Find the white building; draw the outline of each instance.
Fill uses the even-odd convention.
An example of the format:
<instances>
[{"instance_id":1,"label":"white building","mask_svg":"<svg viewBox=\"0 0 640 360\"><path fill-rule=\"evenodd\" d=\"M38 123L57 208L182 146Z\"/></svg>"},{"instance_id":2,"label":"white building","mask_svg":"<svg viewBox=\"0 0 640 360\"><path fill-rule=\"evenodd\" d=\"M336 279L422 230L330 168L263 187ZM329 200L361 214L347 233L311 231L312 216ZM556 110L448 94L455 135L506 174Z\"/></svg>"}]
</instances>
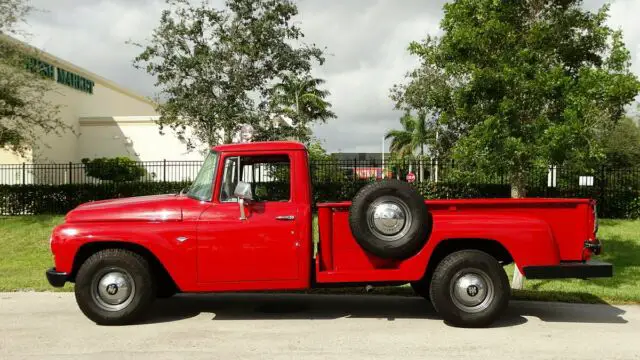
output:
<instances>
[{"instance_id":1,"label":"white building","mask_svg":"<svg viewBox=\"0 0 640 360\"><path fill-rule=\"evenodd\" d=\"M195 141L196 149L188 151L186 146L170 128L163 129L164 135L160 134L155 102L150 99L135 93L107 79L48 53L38 50L38 59L32 59L33 64L44 71L54 84L54 89L46 97L50 103L60 105L60 119L73 128L73 132L67 132L62 135L42 134L39 140L25 156L19 156L7 149L0 148L0 184L59 183L82 181L85 172L80 168L61 173L60 166L54 167L46 164L79 164L83 158L115 157L122 156L141 162L163 162L162 167L156 163L148 166L148 172L158 179L166 178L166 161L202 160L208 147ZM187 171L181 170L179 175L172 176L168 181L192 179L198 167L194 166ZM273 117L277 124L290 124L290 120L280 117ZM1 34L0 41L18 41Z\"/></svg>"},{"instance_id":2,"label":"white building","mask_svg":"<svg viewBox=\"0 0 640 360\"><path fill-rule=\"evenodd\" d=\"M68 132L61 136L43 134L40 140L28 155L23 157L17 156L6 149L0 149L0 164L43 163L77 163L84 158L125 156L138 161L183 160L202 160L202 154L197 151L187 152L186 145L177 139L170 129L165 129L165 135L161 135L157 123L158 115L155 110L156 104L151 100L98 75L45 52L39 51L39 66L43 66L50 72L51 80L55 82L55 89L47 97L50 102L61 105L60 118L74 129L75 134Z\"/></svg>"}]
</instances>

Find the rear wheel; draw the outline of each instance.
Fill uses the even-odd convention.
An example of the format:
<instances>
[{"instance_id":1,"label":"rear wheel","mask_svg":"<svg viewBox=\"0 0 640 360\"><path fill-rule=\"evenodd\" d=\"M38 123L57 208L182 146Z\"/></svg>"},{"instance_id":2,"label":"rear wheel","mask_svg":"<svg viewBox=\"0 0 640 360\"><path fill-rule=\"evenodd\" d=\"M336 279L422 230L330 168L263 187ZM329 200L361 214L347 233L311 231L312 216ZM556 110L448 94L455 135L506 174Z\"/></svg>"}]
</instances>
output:
<instances>
[{"instance_id":1,"label":"rear wheel","mask_svg":"<svg viewBox=\"0 0 640 360\"><path fill-rule=\"evenodd\" d=\"M510 289L507 276L504 270L495 258L484 252L476 250L461 250L453 253L444 258L437 266L431 281L430 292L430 297L434 307L444 320L454 326L467 327L485 327L494 322L503 312L507 307L510 295Z\"/></svg>"},{"instance_id":2,"label":"rear wheel","mask_svg":"<svg viewBox=\"0 0 640 360\"><path fill-rule=\"evenodd\" d=\"M75 293L76 300L81 311L90 319L99 325L121 325L128 324L140 318L147 309L155 297L156 287L148 261L138 254L124 249L107 249L98 252L88 258L81 266L76 276Z\"/></svg>"}]
</instances>

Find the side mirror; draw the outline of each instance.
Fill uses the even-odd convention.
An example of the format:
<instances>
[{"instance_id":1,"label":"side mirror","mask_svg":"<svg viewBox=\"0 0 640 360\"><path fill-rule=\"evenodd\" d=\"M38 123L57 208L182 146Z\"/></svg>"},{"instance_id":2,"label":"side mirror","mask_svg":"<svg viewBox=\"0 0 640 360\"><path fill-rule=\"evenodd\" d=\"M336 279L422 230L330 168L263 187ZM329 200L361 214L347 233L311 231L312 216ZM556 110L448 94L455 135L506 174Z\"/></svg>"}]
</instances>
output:
<instances>
[{"instance_id":1,"label":"side mirror","mask_svg":"<svg viewBox=\"0 0 640 360\"><path fill-rule=\"evenodd\" d=\"M240 181L237 185L234 191L234 196L238 197L238 201L240 209L240 220L246 220L246 216L244 206L245 201L249 201L253 199L252 194L251 188L250 184Z\"/></svg>"},{"instance_id":2,"label":"side mirror","mask_svg":"<svg viewBox=\"0 0 640 360\"><path fill-rule=\"evenodd\" d=\"M252 194L252 192L250 184L245 182L240 181L235 188L234 192L234 196L238 198L240 200L251 200L253 199Z\"/></svg>"}]
</instances>

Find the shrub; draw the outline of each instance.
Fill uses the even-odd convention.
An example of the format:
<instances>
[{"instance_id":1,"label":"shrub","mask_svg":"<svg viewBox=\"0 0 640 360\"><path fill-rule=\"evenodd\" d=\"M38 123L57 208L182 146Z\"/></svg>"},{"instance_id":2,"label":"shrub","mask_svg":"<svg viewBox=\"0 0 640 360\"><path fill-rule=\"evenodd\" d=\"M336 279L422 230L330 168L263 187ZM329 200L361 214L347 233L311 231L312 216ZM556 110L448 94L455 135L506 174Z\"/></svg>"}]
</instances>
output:
<instances>
[{"instance_id":1,"label":"shrub","mask_svg":"<svg viewBox=\"0 0 640 360\"><path fill-rule=\"evenodd\" d=\"M93 201L127 197L173 193L177 193L182 189L190 185L189 183L179 182L129 182L125 183L85 184L45 185L0 185L0 215L43 214L63 214L83 203Z\"/></svg>"},{"instance_id":2,"label":"shrub","mask_svg":"<svg viewBox=\"0 0 640 360\"><path fill-rule=\"evenodd\" d=\"M43 214L63 214L82 203L98 200L159 194L176 193L190 184L186 182L117 182L98 184L32 185L0 185L0 215ZM534 197L592 198L598 200L598 216L608 218L640 218L640 191L629 188L603 192L596 187L566 188L549 188L545 186L529 188L528 196ZM510 194L510 185L488 184L477 184L446 182L436 183L425 182L413 184L426 199L480 198L508 198ZM313 189L313 206L320 202L350 201L361 188L373 180L318 181L314 178ZM270 182L260 184L260 189L255 192L258 199L262 196L283 199L289 196L286 182Z\"/></svg>"},{"instance_id":3,"label":"shrub","mask_svg":"<svg viewBox=\"0 0 640 360\"><path fill-rule=\"evenodd\" d=\"M147 172L146 169L136 163L135 161L125 157L105 158L104 157L91 160L86 158L82 159L82 163L84 164L86 173L89 176L102 180L117 182L136 181L145 176Z\"/></svg>"}]
</instances>

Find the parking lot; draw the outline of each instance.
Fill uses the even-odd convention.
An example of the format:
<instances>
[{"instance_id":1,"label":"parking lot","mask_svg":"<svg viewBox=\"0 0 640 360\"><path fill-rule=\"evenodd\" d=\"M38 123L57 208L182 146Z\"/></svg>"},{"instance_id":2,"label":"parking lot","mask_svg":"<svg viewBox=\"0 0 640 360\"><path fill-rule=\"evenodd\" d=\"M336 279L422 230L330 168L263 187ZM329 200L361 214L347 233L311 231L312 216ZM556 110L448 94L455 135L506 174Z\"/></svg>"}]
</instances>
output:
<instances>
[{"instance_id":1,"label":"parking lot","mask_svg":"<svg viewBox=\"0 0 640 360\"><path fill-rule=\"evenodd\" d=\"M424 299L414 297L343 295L259 294L182 295L156 303L144 323L123 327L103 327L95 325L84 317L77 307L72 293L0 293L0 358L13 359L175 359L179 358L200 359L449 359L640 359L640 306L588 305L513 301L506 315L491 329L458 329L444 324Z\"/></svg>"}]
</instances>

